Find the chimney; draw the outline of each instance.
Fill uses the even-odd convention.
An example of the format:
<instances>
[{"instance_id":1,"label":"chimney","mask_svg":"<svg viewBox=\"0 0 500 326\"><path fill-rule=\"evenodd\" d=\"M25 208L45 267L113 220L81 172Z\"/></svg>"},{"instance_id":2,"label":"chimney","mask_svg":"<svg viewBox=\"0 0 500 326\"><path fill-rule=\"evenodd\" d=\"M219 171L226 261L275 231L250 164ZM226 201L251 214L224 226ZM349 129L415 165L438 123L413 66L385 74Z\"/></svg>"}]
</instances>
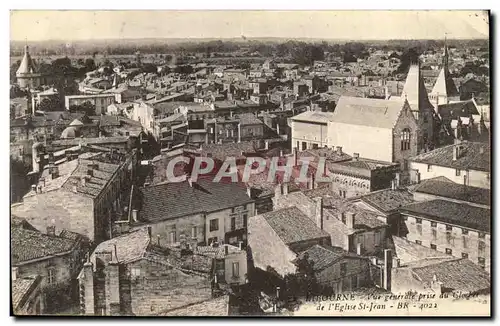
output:
<instances>
[{"instance_id":1,"label":"chimney","mask_svg":"<svg viewBox=\"0 0 500 326\"><path fill-rule=\"evenodd\" d=\"M315 217L315 221L317 226L322 230L324 229L323 220L323 198L321 197L316 197L315 199L314 197L315 205L315 213L314 211Z\"/></svg>"},{"instance_id":2,"label":"chimney","mask_svg":"<svg viewBox=\"0 0 500 326\"><path fill-rule=\"evenodd\" d=\"M34 184L32 185L31 186L32 191L37 192L37 185Z\"/></svg>"},{"instance_id":3,"label":"chimney","mask_svg":"<svg viewBox=\"0 0 500 326\"><path fill-rule=\"evenodd\" d=\"M247 193L247 196L250 198L252 198L252 194L251 187L247 185L246 189Z\"/></svg>"},{"instance_id":4,"label":"chimney","mask_svg":"<svg viewBox=\"0 0 500 326\"><path fill-rule=\"evenodd\" d=\"M18 272L18 267L12 267L11 272L12 277L12 281L16 281L17 280Z\"/></svg>"},{"instance_id":5,"label":"chimney","mask_svg":"<svg viewBox=\"0 0 500 326\"><path fill-rule=\"evenodd\" d=\"M453 161L456 161L459 157L460 159L460 146L458 145L454 145L453 148Z\"/></svg>"},{"instance_id":6,"label":"chimney","mask_svg":"<svg viewBox=\"0 0 500 326\"><path fill-rule=\"evenodd\" d=\"M86 180L87 176L82 176L81 179L81 183L82 187L85 187L86 185Z\"/></svg>"},{"instance_id":7,"label":"chimney","mask_svg":"<svg viewBox=\"0 0 500 326\"><path fill-rule=\"evenodd\" d=\"M282 191L283 195L288 195L289 190L289 186L288 183L283 183L282 186Z\"/></svg>"},{"instance_id":8,"label":"chimney","mask_svg":"<svg viewBox=\"0 0 500 326\"><path fill-rule=\"evenodd\" d=\"M280 150L279 156L282 157L284 156L283 150Z\"/></svg>"},{"instance_id":9,"label":"chimney","mask_svg":"<svg viewBox=\"0 0 500 326\"><path fill-rule=\"evenodd\" d=\"M481 154L484 154L485 150L483 146L481 146L479 150L480 155Z\"/></svg>"},{"instance_id":10,"label":"chimney","mask_svg":"<svg viewBox=\"0 0 500 326\"><path fill-rule=\"evenodd\" d=\"M336 150L337 154L342 154L342 147L340 146L336 146Z\"/></svg>"},{"instance_id":11,"label":"chimney","mask_svg":"<svg viewBox=\"0 0 500 326\"><path fill-rule=\"evenodd\" d=\"M385 249L384 252L384 263L383 274L384 272L383 279L384 283L383 284L384 289L388 290L389 292L391 289L391 281L392 261L393 263L392 255L392 251L389 249Z\"/></svg>"},{"instance_id":12,"label":"chimney","mask_svg":"<svg viewBox=\"0 0 500 326\"><path fill-rule=\"evenodd\" d=\"M419 172L416 172L416 183L419 184L421 180L421 176Z\"/></svg>"},{"instance_id":13,"label":"chimney","mask_svg":"<svg viewBox=\"0 0 500 326\"><path fill-rule=\"evenodd\" d=\"M240 242L239 240L238 245L239 250L242 250L242 246L243 242L241 240Z\"/></svg>"},{"instance_id":14,"label":"chimney","mask_svg":"<svg viewBox=\"0 0 500 326\"><path fill-rule=\"evenodd\" d=\"M187 179L190 187L192 188L193 186L193 182L191 178L192 177L188 177Z\"/></svg>"},{"instance_id":15,"label":"chimney","mask_svg":"<svg viewBox=\"0 0 500 326\"><path fill-rule=\"evenodd\" d=\"M292 150L294 150L294 156L295 164L293 165L297 166L298 164L298 148L296 147Z\"/></svg>"},{"instance_id":16,"label":"chimney","mask_svg":"<svg viewBox=\"0 0 500 326\"><path fill-rule=\"evenodd\" d=\"M346 226L349 228L353 229L355 224L355 213L350 212L346 212Z\"/></svg>"},{"instance_id":17,"label":"chimney","mask_svg":"<svg viewBox=\"0 0 500 326\"><path fill-rule=\"evenodd\" d=\"M314 188L314 184L315 182L314 177L312 174L307 180L308 185L307 186L309 190L315 189Z\"/></svg>"},{"instance_id":18,"label":"chimney","mask_svg":"<svg viewBox=\"0 0 500 326\"><path fill-rule=\"evenodd\" d=\"M269 149L269 141L267 140L265 140L265 145L264 149L267 150Z\"/></svg>"},{"instance_id":19,"label":"chimney","mask_svg":"<svg viewBox=\"0 0 500 326\"><path fill-rule=\"evenodd\" d=\"M132 220L135 222L139 221L138 220L138 211L137 209L133 209L132 212Z\"/></svg>"},{"instance_id":20,"label":"chimney","mask_svg":"<svg viewBox=\"0 0 500 326\"><path fill-rule=\"evenodd\" d=\"M361 256L363 252L362 244L358 242L356 248L356 254L359 256Z\"/></svg>"},{"instance_id":21,"label":"chimney","mask_svg":"<svg viewBox=\"0 0 500 326\"><path fill-rule=\"evenodd\" d=\"M359 153L353 153L353 161L358 161L359 159Z\"/></svg>"},{"instance_id":22,"label":"chimney","mask_svg":"<svg viewBox=\"0 0 500 326\"><path fill-rule=\"evenodd\" d=\"M147 230L149 238L150 240L152 237L152 228L151 226L147 226Z\"/></svg>"},{"instance_id":23,"label":"chimney","mask_svg":"<svg viewBox=\"0 0 500 326\"><path fill-rule=\"evenodd\" d=\"M228 245L224 245L224 253L226 257L229 253L229 249L228 251L229 247Z\"/></svg>"},{"instance_id":24,"label":"chimney","mask_svg":"<svg viewBox=\"0 0 500 326\"><path fill-rule=\"evenodd\" d=\"M161 245L160 241L161 243L160 238L161 238L159 234L157 236L157 245L159 246Z\"/></svg>"},{"instance_id":25,"label":"chimney","mask_svg":"<svg viewBox=\"0 0 500 326\"><path fill-rule=\"evenodd\" d=\"M396 188L400 187L400 182L401 184L400 178L400 174L398 171L395 175L395 184Z\"/></svg>"},{"instance_id":26,"label":"chimney","mask_svg":"<svg viewBox=\"0 0 500 326\"><path fill-rule=\"evenodd\" d=\"M397 189L396 185L396 181L397 180L393 179L391 181L391 190L395 190Z\"/></svg>"},{"instance_id":27,"label":"chimney","mask_svg":"<svg viewBox=\"0 0 500 326\"><path fill-rule=\"evenodd\" d=\"M50 225L52 226L47 226L46 231L47 231L47 235L51 236L55 236L55 225Z\"/></svg>"}]
</instances>

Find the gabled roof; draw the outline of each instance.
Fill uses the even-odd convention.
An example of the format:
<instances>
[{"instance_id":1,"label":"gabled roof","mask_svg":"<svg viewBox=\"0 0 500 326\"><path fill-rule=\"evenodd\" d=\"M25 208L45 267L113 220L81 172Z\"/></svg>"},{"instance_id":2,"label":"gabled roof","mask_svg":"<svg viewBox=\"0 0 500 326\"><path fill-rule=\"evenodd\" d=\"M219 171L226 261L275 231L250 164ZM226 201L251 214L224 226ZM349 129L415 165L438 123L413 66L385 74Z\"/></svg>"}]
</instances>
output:
<instances>
[{"instance_id":1,"label":"gabled roof","mask_svg":"<svg viewBox=\"0 0 500 326\"><path fill-rule=\"evenodd\" d=\"M410 161L459 169L468 169L489 172L491 168L491 160L490 145L486 143L474 142L460 142L461 149L461 153L457 159L453 161L453 153L455 145L450 145L436 149L426 153L424 153L410 159ZM481 153L481 148L483 148L483 153Z\"/></svg>"},{"instance_id":2,"label":"gabled roof","mask_svg":"<svg viewBox=\"0 0 500 326\"><path fill-rule=\"evenodd\" d=\"M41 276L28 276L21 278L19 276L16 280L12 280L12 304L15 314L17 309L21 308L25 303L33 291L40 282L41 280Z\"/></svg>"},{"instance_id":3,"label":"gabled roof","mask_svg":"<svg viewBox=\"0 0 500 326\"><path fill-rule=\"evenodd\" d=\"M436 196L443 197L485 205L490 205L491 199L491 194L489 189L487 189L458 184L444 177L435 178L424 180L419 184L412 187L411 191L416 192L434 195Z\"/></svg>"},{"instance_id":4,"label":"gabled roof","mask_svg":"<svg viewBox=\"0 0 500 326\"><path fill-rule=\"evenodd\" d=\"M205 212L212 212L243 205L253 202L248 196L246 188L241 184L229 182L214 182L210 179L199 178L191 187L188 181L173 183L166 183L145 187L140 189L142 204L139 214L141 220L151 221L185 216Z\"/></svg>"},{"instance_id":5,"label":"gabled roof","mask_svg":"<svg viewBox=\"0 0 500 326\"><path fill-rule=\"evenodd\" d=\"M12 225L11 230L11 250L12 264L16 265L36 259L41 259L55 255L68 253L76 245L77 241L76 239L70 239L57 236L52 236L39 232Z\"/></svg>"},{"instance_id":6,"label":"gabled roof","mask_svg":"<svg viewBox=\"0 0 500 326\"><path fill-rule=\"evenodd\" d=\"M341 96L335 109L332 115L332 121L339 123L367 126L381 128L392 129L395 125L405 104L399 101L368 98L364 98Z\"/></svg>"},{"instance_id":7,"label":"gabled roof","mask_svg":"<svg viewBox=\"0 0 500 326\"><path fill-rule=\"evenodd\" d=\"M423 202L418 202L407 205L400 208L400 212L419 216L420 215L424 216L430 219L445 223L452 224L489 233L491 225L491 210L462 203L458 203L445 200L437 199Z\"/></svg>"},{"instance_id":8,"label":"gabled roof","mask_svg":"<svg viewBox=\"0 0 500 326\"><path fill-rule=\"evenodd\" d=\"M407 204L414 202L413 195L406 190L400 189L384 189L382 190L374 191L360 196L351 198L349 201L353 201L360 200L380 211L384 213L390 213Z\"/></svg>"},{"instance_id":9,"label":"gabled roof","mask_svg":"<svg viewBox=\"0 0 500 326\"><path fill-rule=\"evenodd\" d=\"M303 121L321 123L325 123L325 124L329 122L334 121L333 117L333 113L329 112L311 111L306 111L304 112L299 114L293 117L292 116L292 120L297 121Z\"/></svg>"},{"instance_id":10,"label":"gabled roof","mask_svg":"<svg viewBox=\"0 0 500 326\"><path fill-rule=\"evenodd\" d=\"M299 254L298 258L303 259L307 255L309 261L313 263L313 271L317 272L321 271L330 266L342 258L347 257L362 258L354 254L350 253L343 249L339 247L323 246L315 245Z\"/></svg>"},{"instance_id":11,"label":"gabled roof","mask_svg":"<svg viewBox=\"0 0 500 326\"><path fill-rule=\"evenodd\" d=\"M285 244L289 245L300 242L314 239L329 238L330 236L327 232L318 228L314 222L296 207L292 206L287 208L281 209L266 213L262 215L267 222L282 240Z\"/></svg>"},{"instance_id":12,"label":"gabled roof","mask_svg":"<svg viewBox=\"0 0 500 326\"><path fill-rule=\"evenodd\" d=\"M150 243L150 237L147 229L143 228L111 239L101 243L96 247L90 259L93 262L95 262L95 253L106 251L111 252L115 255L116 254L116 260L120 263L130 262L141 258L145 255L147 248ZM116 246L116 252L115 251Z\"/></svg>"}]
</instances>

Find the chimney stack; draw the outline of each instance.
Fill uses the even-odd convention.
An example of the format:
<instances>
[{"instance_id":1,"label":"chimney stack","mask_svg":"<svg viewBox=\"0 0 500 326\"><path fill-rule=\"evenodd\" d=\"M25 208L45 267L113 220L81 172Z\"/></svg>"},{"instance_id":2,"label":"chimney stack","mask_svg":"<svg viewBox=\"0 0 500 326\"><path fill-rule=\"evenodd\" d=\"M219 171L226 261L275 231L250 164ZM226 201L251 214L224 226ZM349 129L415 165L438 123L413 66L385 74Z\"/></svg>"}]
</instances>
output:
<instances>
[{"instance_id":1,"label":"chimney stack","mask_svg":"<svg viewBox=\"0 0 500 326\"><path fill-rule=\"evenodd\" d=\"M296 147L292 150L294 150L294 156L295 164L293 165L297 166L298 164L298 148Z\"/></svg>"},{"instance_id":2,"label":"chimney stack","mask_svg":"<svg viewBox=\"0 0 500 326\"><path fill-rule=\"evenodd\" d=\"M421 176L419 172L416 172L416 183L419 184L421 180Z\"/></svg>"},{"instance_id":3,"label":"chimney stack","mask_svg":"<svg viewBox=\"0 0 500 326\"><path fill-rule=\"evenodd\" d=\"M51 226L47 226L46 231L47 229L47 235L51 236L55 236L55 225L49 225Z\"/></svg>"},{"instance_id":4,"label":"chimney stack","mask_svg":"<svg viewBox=\"0 0 500 326\"><path fill-rule=\"evenodd\" d=\"M484 154L485 150L483 146L481 146L479 152L481 153L479 154Z\"/></svg>"},{"instance_id":5,"label":"chimney stack","mask_svg":"<svg viewBox=\"0 0 500 326\"><path fill-rule=\"evenodd\" d=\"M132 212L132 220L135 222L139 221L138 220L138 211L137 209L133 209Z\"/></svg>"},{"instance_id":6,"label":"chimney stack","mask_svg":"<svg viewBox=\"0 0 500 326\"><path fill-rule=\"evenodd\" d=\"M336 146L336 150L337 154L342 154L342 147L340 146Z\"/></svg>"},{"instance_id":7,"label":"chimney stack","mask_svg":"<svg viewBox=\"0 0 500 326\"><path fill-rule=\"evenodd\" d=\"M242 250L242 246L243 242L241 240L240 242L239 240L238 245L239 250Z\"/></svg>"},{"instance_id":8,"label":"chimney stack","mask_svg":"<svg viewBox=\"0 0 500 326\"><path fill-rule=\"evenodd\" d=\"M224 253L226 257L229 253L229 245L225 244L227 245L224 245Z\"/></svg>"},{"instance_id":9,"label":"chimney stack","mask_svg":"<svg viewBox=\"0 0 500 326\"><path fill-rule=\"evenodd\" d=\"M353 161L358 161L359 159L359 153L353 153Z\"/></svg>"},{"instance_id":10,"label":"chimney stack","mask_svg":"<svg viewBox=\"0 0 500 326\"><path fill-rule=\"evenodd\" d=\"M355 213L350 212L346 212L346 226L349 228L353 229L355 224Z\"/></svg>"},{"instance_id":11,"label":"chimney stack","mask_svg":"<svg viewBox=\"0 0 500 326\"><path fill-rule=\"evenodd\" d=\"M442 293L442 289L443 283L438 281L436 274L434 274L431 283L431 288L437 295L441 295Z\"/></svg>"},{"instance_id":12,"label":"chimney stack","mask_svg":"<svg viewBox=\"0 0 500 326\"><path fill-rule=\"evenodd\" d=\"M282 189L283 195L288 195L289 190L288 186L289 187L288 183L283 183L282 185Z\"/></svg>"},{"instance_id":13,"label":"chimney stack","mask_svg":"<svg viewBox=\"0 0 500 326\"><path fill-rule=\"evenodd\" d=\"M453 161L456 161L459 157L460 159L460 145L456 144L453 147Z\"/></svg>"},{"instance_id":14,"label":"chimney stack","mask_svg":"<svg viewBox=\"0 0 500 326\"><path fill-rule=\"evenodd\" d=\"M265 140L265 145L264 149L267 150L269 149L269 141L267 140Z\"/></svg>"},{"instance_id":15,"label":"chimney stack","mask_svg":"<svg viewBox=\"0 0 500 326\"><path fill-rule=\"evenodd\" d=\"M393 263L392 255L392 251L389 249L385 249L384 252L384 264L383 273L384 271L383 280L384 289L388 290L389 292L391 289L391 281L392 261Z\"/></svg>"},{"instance_id":16,"label":"chimney stack","mask_svg":"<svg viewBox=\"0 0 500 326\"><path fill-rule=\"evenodd\" d=\"M317 226L322 230L324 229L323 216L323 198L321 197L316 197L315 199L314 197L315 205L315 212L314 210L315 217L315 221Z\"/></svg>"},{"instance_id":17,"label":"chimney stack","mask_svg":"<svg viewBox=\"0 0 500 326\"><path fill-rule=\"evenodd\" d=\"M247 196L250 198L252 198L252 194L251 187L247 185L246 189L247 191Z\"/></svg>"},{"instance_id":18,"label":"chimney stack","mask_svg":"<svg viewBox=\"0 0 500 326\"><path fill-rule=\"evenodd\" d=\"M147 226L148 235L151 241L152 233L152 227L151 226Z\"/></svg>"}]
</instances>

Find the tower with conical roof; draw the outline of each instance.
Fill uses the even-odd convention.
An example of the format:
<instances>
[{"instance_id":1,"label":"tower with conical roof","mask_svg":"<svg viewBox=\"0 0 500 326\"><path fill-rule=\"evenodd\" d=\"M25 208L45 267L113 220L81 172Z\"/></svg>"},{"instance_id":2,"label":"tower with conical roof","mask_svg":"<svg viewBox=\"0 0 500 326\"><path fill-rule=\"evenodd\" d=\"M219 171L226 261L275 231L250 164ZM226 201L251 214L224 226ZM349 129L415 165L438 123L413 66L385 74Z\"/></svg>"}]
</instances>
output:
<instances>
[{"instance_id":1,"label":"tower with conical roof","mask_svg":"<svg viewBox=\"0 0 500 326\"><path fill-rule=\"evenodd\" d=\"M419 129L417 133L418 137L418 150L433 148L434 138L434 107L430 101L428 95L421 73L419 59L411 63L406 79L401 98L404 101L408 101L412 112L416 120L417 120Z\"/></svg>"},{"instance_id":2,"label":"tower with conical roof","mask_svg":"<svg viewBox=\"0 0 500 326\"><path fill-rule=\"evenodd\" d=\"M449 54L445 35L444 49L443 54L442 67L439 74L431 93L430 94L431 99L435 108L437 113L437 105L447 104L451 101L460 101L460 96L456 86L450 74L449 69Z\"/></svg>"},{"instance_id":3,"label":"tower with conical roof","mask_svg":"<svg viewBox=\"0 0 500 326\"><path fill-rule=\"evenodd\" d=\"M24 51L24 55L20 65L16 73L16 77L19 87L24 89L29 88L35 88L41 85L41 80L42 74L38 73L34 62L29 52L29 46L25 45Z\"/></svg>"}]
</instances>

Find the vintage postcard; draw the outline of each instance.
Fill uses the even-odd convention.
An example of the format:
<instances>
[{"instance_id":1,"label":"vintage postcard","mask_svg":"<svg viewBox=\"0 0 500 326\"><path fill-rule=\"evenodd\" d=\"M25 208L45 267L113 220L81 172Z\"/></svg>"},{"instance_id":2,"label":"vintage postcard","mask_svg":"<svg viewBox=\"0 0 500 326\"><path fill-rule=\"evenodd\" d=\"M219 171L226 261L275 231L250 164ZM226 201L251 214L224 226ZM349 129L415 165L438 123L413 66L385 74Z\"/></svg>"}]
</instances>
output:
<instances>
[{"instance_id":1,"label":"vintage postcard","mask_svg":"<svg viewBox=\"0 0 500 326\"><path fill-rule=\"evenodd\" d=\"M491 316L491 229L490 12L484 11L46 11L12 10L10 16L10 173L11 315L94 316L369 316Z\"/></svg>"}]
</instances>

